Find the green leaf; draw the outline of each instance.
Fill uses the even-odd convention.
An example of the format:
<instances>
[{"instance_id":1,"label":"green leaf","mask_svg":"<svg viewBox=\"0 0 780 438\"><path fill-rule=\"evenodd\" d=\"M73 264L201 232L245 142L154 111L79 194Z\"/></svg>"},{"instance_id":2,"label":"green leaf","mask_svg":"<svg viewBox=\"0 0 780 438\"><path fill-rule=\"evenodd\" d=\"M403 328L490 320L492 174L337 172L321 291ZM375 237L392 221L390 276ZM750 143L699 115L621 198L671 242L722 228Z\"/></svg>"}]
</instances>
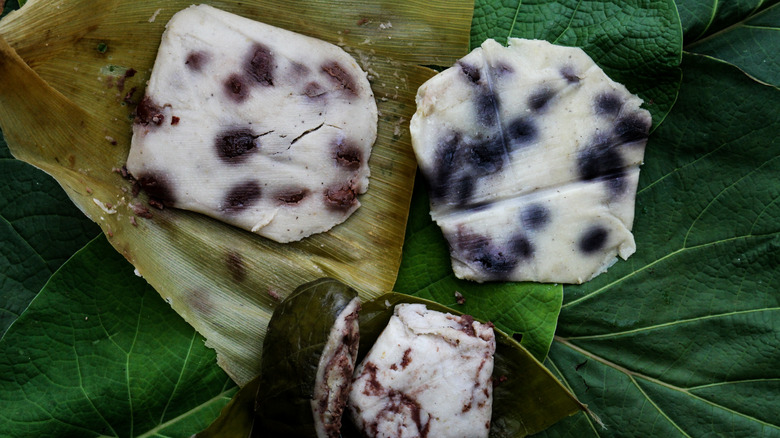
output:
<instances>
[{"instance_id":1,"label":"green leaf","mask_svg":"<svg viewBox=\"0 0 780 438\"><path fill-rule=\"evenodd\" d=\"M674 103L680 80L679 62L681 54L682 32L673 0L567 0L563 1L537 0L526 1L520 0L476 0L470 46L476 47L489 37L503 44L510 37L546 40L556 44L580 47L614 80L623 84L632 92L644 99L646 108L651 112L654 128L661 123Z\"/></svg>"},{"instance_id":2,"label":"green leaf","mask_svg":"<svg viewBox=\"0 0 780 438\"><path fill-rule=\"evenodd\" d=\"M0 18L4 17L6 15L10 12L14 10L16 10L21 6L19 1L17 0L9 0L11 1L6 1L2 6L2 10L0 14ZM22 4L27 2L25 2L23 0Z\"/></svg>"},{"instance_id":3,"label":"green leaf","mask_svg":"<svg viewBox=\"0 0 780 438\"><path fill-rule=\"evenodd\" d=\"M566 287L557 337L549 357L552 366L561 373L577 396L605 422L607 430L592 428L582 417L555 427L549 436L598 436L701 436L716 435L761 437L780 436L780 348L780 275L780 184L776 175L780 174L780 119L780 90L758 84L731 65L702 56L686 55L683 65L684 79L676 106L663 125L651 137L640 182L635 234L639 251L625 263L615 265L608 273L580 287Z\"/></svg>"},{"instance_id":4,"label":"green leaf","mask_svg":"<svg viewBox=\"0 0 780 438\"><path fill-rule=\"evenodd\" d=\"M544 359L552 341L563 296L563 286L533 283L486 283L482 284L456 279L453 273L447 244L439 228L430 218L426 185L420 176L414 190L404 246L404 253L398 278L393 290L433 300L459 311L493 323L500 329L520 339L520 343L540 361ZM464 302L459 304L455 294L456 290L463 296Z\"/></svg>"},{"instance_id":5,"label":"green leaf","mask_svg":"<svg viewBox=\"0 0 780 438\"><path fill-rule=\"evenodd\" d=\"M355 358L361 330L354 331L360 300L356 291L343 283L330 278L323 278L299 286L277 306L270 320L267 333L263 340L263 357L256 403L258 411L255 427L263 427L264 435L300 437L316 437L318 428L337 427L338 422L327 420L327 412L333 415L333 402L338 403L343 399L327 397L329 406L321 407L318 415L313 415L312 400L317 395L317 379L328 343L332 341L331 336L346 348L344 356ZM344 369L338 364L324 378L326 382L342 380ZM332 333L339 319L344 326L343 331ZM330 387L329 392L338 391L335 387ZM344 380L349 381L350 372Z\"/></svg>"},{"instance_id":6,"label":"green leaf","mask_svg":"<svg viewBox=\"0 0 780 438\"><path fill-rule=\"evenodd\" d=\"M778 2L778 0L749 0L725 1L711 0L707 1L695 0L674 0L678 8L686 44L714 34L745 20L759 11Z\"/></svg>"},{"instance_id":7,"label":"green leaf","mask_svg":"<svg viewBox=\"0 0 780 438\"><path fill-rule=\"evenodd\" d=\"M0 268L0 338L26 307L60 265L66 261L71 255L99 233L99 228L74 206L54 179L27 164L12 158L0 131L0 175L5 175L0 181Z\"/></svg>"},{"instance_id":8,"label":"green leaf","mask_svg":"<svg viewBox=\"0 0 780 438\"><path fill-rule=\"evenodd\" d=\"M6 401L0 411L0 430L8 437L55 436L108 436L139 437L188 436L209 424L235 391L234 384L216 364L214 351L205 347L203 339L188 325L141 279L133 275L133 268L101 237L86 246L60 269L0 341L0 400Z\"/></svg>"},{"instance_id":9,"label":"green leaf","mask_svg":"<svg viewBox=\"0 0 780 438\"><path fill-rule=\"evenodd\" d=\"M777 91L754 83L734 69L717 62L687 57L685 71L686 82L677 108L652 136L643 172L635 229L639 251L627 261L616 264L590 291L605 288L600 294L572 305L587 290L567 287L558 342L554 342L546 365L565 379L564 383L599 414L609 428L603 429L585 415L570 416L543 435L560 437L617 436L674 437L679 436L778 437L780 380L777 369L780 340L777 312L780 286L776 217L780 217L777 180L766 177L771 170L777 174L777 158L767 158L767 152L778 149ZM713 1L677 0L689 51L697 51L690 41L705 38L705 28L712 20L709 33L723 30L747 18L759 3L764 11L778 2L769 0ZM0 400L21 400L25 407L32 404L19 391L9 395L5 389L9 378L32 382L24 389L43 404L73 400L70 386L43 382L49 374L32 370L32 366L53 374L44 353L28 363L26 375L10 375L4 365L0 371ZM498 17L512 17L535 2L477 0L472 41L480 40ZM708 229L728 235L721 244L676 252L689 227L700 246L702 232ZM419 256L412 265L404 261L400 276L433 286L438 279L426 277L417 265L424 263L439 264L442 260ZM139 289L132 296L147 296L146 305L152 301L143 283L128 274L116 282ZM46 421L58 428L86 416L77 410ZM409 219L410 227L429 221L427 209L414 209ZM569 17L565 14L537 20L538 29ZM737 235L757 218L754 237L737 239ZM28 339L45 339L47 331L27 327ZM92 303L71 304L70 313L86 314ZM466 295L466 306L476 303L487 290ZM0 411L1 418L20 418L7 415L16 404L3 403ZM67 223L46 225L52 232L63 233L69 229ZM458 309L447 290L436 298ZM37 312L23 324L32 326L40 310L35 303L28 312ZM118 409L122 399L101 404L102 409ZM653 47L637 47L637 54L647 54L652 61ZM7 362L5 340L0 341L0 361ZM747 11L749 15L723 14L731 8ZM117 309L103 308L104 315L116 318ZM83 45L93 52L98 41L87 40ZM0 273L12 268L10 262L0 261ZM619 27L608 35L621 42ZM12 336L23 322L17 322L6 336ZM446 243L434 240L427 244L430 249ZM507 301L495 303L498 314ZM166 435L188 437L188 431ZM90 280L93 270L77 280ZM70 436L87 435L80 428ZM110 293L114 286L107 286L100 294ZM501 26L493 30L501 41ZM710 40L730 35L724 31ZM778 27L776 21L761 26ZM149 14L137 19L145 23ZM620 265L625 271L612 273ZM208 367L200 376L209 376ZM105 380L105 389L114 384ZM530 26L525 20L518 27Z\"/></svg>"},{"instance_id":10,"label":"green leaf","mask_svg":"<svg viewBox=\"0 0 780 438\"><path fill-rule=\"evenodd\" d=\"M775 86L780 86L780 4L777 0L766 2L762 1L716 2L711 8L710 21L705 24L701 18L690 14L690 8L700 8L698 1L688 0L677 0L683 25L686 30L685 39L685 49L693 53L704 54L732 63L759 81Z\"/></svg>"}]
</instances>

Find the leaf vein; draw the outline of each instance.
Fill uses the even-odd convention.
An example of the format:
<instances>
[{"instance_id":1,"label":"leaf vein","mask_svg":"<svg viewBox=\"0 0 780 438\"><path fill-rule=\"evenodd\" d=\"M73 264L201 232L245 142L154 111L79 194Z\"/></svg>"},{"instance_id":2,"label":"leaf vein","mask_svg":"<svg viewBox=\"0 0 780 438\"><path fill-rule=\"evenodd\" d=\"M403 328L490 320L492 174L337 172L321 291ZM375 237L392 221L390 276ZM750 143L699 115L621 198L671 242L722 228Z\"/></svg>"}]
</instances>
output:
<instances>
[{"instance_id":1,"label":"leaf vein","mask_svg":"<svg viewBox=\"0 0 780 438\"><path fill-rule=\"evenodd\" d=\"M71 346L74 354L76 367L78 376L78 386L82 394L91 407L102 421L105 423L113 434L118 437L119 435L108 420L103 415L97 408L87 393L84 387L83 377L80 360L80 357L76 348L76 341L75 332L71 330L72 342ZM71 325L74 326L73 322L73 318L71 315Z\"/></svg>"},{"instance_id":2,"label":"leaf vein","mask_svg":"<svg viewBox=\"0 0 780 438\"><path fill-rule=\"evenodd\" d=\"M197 336L197 332L193 331L190 343L179 374L176 382L174 386L163 410L159 420L158 425L163 423L165 416L170 405L176 394L187 366L187 364L192 354L194 343Z\"/></svg>"},{"instance_id":3,"label":"leaf vein","mask_svg":"<svg viewBox=\"0 0 780 438\"><path fill-rule=\"evenodd\" d=\"M133 340L129 349L126 354L125 373L125 377L127 384L127 388L129 404L130 430L130 436L134 436L134 410L131 386L130 367L130 358L134 349L138 336L139 331L140 333L141 317L145 304L147 294L145 292L141 297Z\"/></svg>"},{"instance_id":4,"label":"leaf vein","mask_svg":"<svg viewBox=\"0 0 780 438\"><path fill-rule=\"evenodd\" d=\"M685 432L676 422L669 417L665 411L658 406L655 402L644 390L639 384L636 380L634 376L628 375L629 379L633 385L637 388L649 403L658 411L661 416L665 419L676 429L682 434L686 437L690 438L690 435Z\"/></svg>"},{"instance_id":5,"label":"leaf vein","mask_svg":"<svg viewBox=\"0 0 780 438\"><path fill-rule=\"evenodd\" d=\"M555 369L558 378L561 383L565 386L567 390L573 394L574 391L569 381L561 371L559 367L555 363L552 358L548 356L547 361L551 367ZM600 436L598 429L594 423L593 418L585 412L581 412L580 414L585 416L586 420L590 426L596 436Z\"/></svg>"},{"instance_id":6,"label":"leaf vein","mask_svg":"<svg viewBox=\"0 0 780 438\"><path fill-rule=\"evenodd\" d=\"M560 38L570 29L573 22L574 18L578 11L582 3L582 0L578 0L577 4L574 8L567 24L567 25L560 34L556 37L554 41L552 41L552 44L557 44Z\"/></svg>"},{"instance_id":7,"label":"leaf vein","mask_svg":"<svg viewBox=\"0 0 780 438\"><path fill-rule=\"evenodd\" d=\"M230 394L235 388L230 388L232 389L223 392L210 399L190 410L181 414L178 416L158 425L152 429L134 438L148 438L153 436L168 427L186 418L199 410L206 408L206 407L221 400L230 399Z\"/></svg>"},{"instance_id":8,"label":"leaf vein","mask_svg":"<svg viewBox=\"0 0 780 438\"><path fill-rule=\"evenodd\" d=\"M605 366L612 368L626 375L630 378L639 378L648 382L653 383L671 390L683 393L697 400L713 407L761 424L776 429L780 430L780 426L768 423L749 415L734 410L692 393L688 389L682 388L656 378L648 376L638 372L633 371L618 364L595 354L570 342L567 338L556 336L555 340L577 352L598 362Z\"/></svg>"},{"instance_id":9,"label":"leaf vein","mask_svg":"<svg viewBox=\"0 0 780 438\"><path fill-rule=\"evenodd\" d=\"M771 382L780 382L780 378L768 378L764 379L750 379L730 381L726 381L707 384L689 387L688 390L691 391L729 385L733 385L745 383Z\"/></svg>"},{"instance_id":10,"label":"leaf vein","mask_svg":"<svg viewBox=\"0 0 780 438\"><path fill-rule=\"evenodd\" d=\"M697 217L693 220L686 233L682 246L687 248L687 240L692 230L698 221L722 195L731 189L750 176L762 169L762 168L780 157L779 155L765 161L759 166L739 178L728 185L722 188L718 194L711 198L707 205L702 209Z\"/></svg>"},{"instance_id":11,"label":"leaf vein","mask_svg":"<svg viewBox=\"0 0 780 438\"><path fill-rule=\"evenodd\" d=\"M718 245L746 239L779 236L780 231L770 233L758 235L754 235L736 236L732 238L728 238L710 242L703 243L699 245L692 246L678 249L619 278L579 298L562 305L562 309L579 304L605 292L615 285L644 271L674 256L687 252L706 248Z\"/></svg>"},{"instance_id":12,"label":"leaf vein","mask_svg":"<svg viewBox=\"0 0 780 438\"><path fill-rule=\"evenodd\" d=\"M624 336L639 333L681 325L703 321L711 319L722 318L739 315L759 313L769 311L780 311L780 307L775 307L771 308L753 309L728 312L691 318L652 325L624 331L596 335L576 336L570 336L566 339L573 340L589 340L606 339Z\"/></svg>"},{"instance_id":13,"label":"leaf vein","mask_svg":"<svg viewBox=\"0 0 780 438\"><path fill-rule=\"evenodd\" d=\"M506 44L508 45L509 39L513 33L514 27L517 22L518 17L520 9L522 5L522 0L519 0L515 11L515 15L514 16L508 32L506 40Z\"/></svg>"},{"instance_id":14,"label":"leaf vein","mask_svg":"<svg viewBox=\"0 0 780 438\"><path fill-rule=\"evenodd\" d=\"M5 223L11 228L25 245L48 269L48 262L37 250L37 249L32 246L27 239L23 238L17 227L14 226L13 222L9 221L5 216L0 216ZM3 238L6 239L6 237ZM51 271L48 272L51 273Z\"/></svg>"}]
</instances>

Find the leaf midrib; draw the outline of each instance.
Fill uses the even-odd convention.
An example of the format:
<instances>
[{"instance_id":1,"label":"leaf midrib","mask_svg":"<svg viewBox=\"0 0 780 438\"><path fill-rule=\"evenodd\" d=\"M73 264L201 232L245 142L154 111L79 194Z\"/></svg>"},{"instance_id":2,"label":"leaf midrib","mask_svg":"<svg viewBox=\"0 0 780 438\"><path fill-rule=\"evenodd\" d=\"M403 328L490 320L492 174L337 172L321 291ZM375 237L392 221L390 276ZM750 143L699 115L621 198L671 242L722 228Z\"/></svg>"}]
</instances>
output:
<instances>
[{"instance_id":1,"label":"leaf midrib","mask_svg":"<svg viewBox=\"0 0 780 438\"><path fill-rule=\"evenodd\" d=\"M664 323L641 327L635 329L596 335L574 336L569 336L565 339L572 340L589 340L606 339L640 333L653 330L671 327L678 325L686 324L718 318L723 318L731 316L740 315L770 311L780 311L780 307L773 307L771 308L751 309L728 312L711 315L707 315L685 319L672 321Z\"/></svg>"}]
</instances>

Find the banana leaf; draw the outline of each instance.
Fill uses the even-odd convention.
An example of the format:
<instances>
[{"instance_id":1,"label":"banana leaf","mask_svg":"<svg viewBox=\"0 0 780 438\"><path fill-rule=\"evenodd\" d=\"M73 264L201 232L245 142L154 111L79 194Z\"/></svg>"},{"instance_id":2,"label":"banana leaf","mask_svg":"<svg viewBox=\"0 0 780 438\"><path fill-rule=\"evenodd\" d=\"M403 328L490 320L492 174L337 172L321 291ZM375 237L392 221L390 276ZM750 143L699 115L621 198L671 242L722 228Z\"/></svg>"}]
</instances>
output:
<instances>
[{"instance_id":1,"label":"banana leaf","mask_svg":"<svg viewBox=\"0 0 780 438\"><path fill-rule=\"evenodd\" d=\"M530 353L510 336L496 328L496 349L493 375L494 385L490 438L518 438L540 432L562 419L581 411L589 412L586 406L582 404ZM456 314L462 313L435 302L403 294L391 292L362 304L359 320L360 330L359 363L366 355L387 324L393 314L395 305L402 303L421 303L434 310ZM253 425L251 412L254 405L254 394L268 382L269 377L261 374L236 393L229 404L223 409L220 415L207 429L196 435L197 438L221 437L226 438L243 438L248 437ZM358 438L360 434L348 419L344 418L342 432L343 438ZM279 354L276 360L281 361L288 359ZM287 352L292 358L297 352ZM294 418L292 413L287 420Z\"/></svg>"},{"instance_id":2,"label":"banana leaf","mask_svg":"<svg viewBox=\"0 0 780 438\"><path fill-rule=\"evenodd\" d=\"M420 65L449 65L467 52L473 2L437 0L427 2L290 0L208 2L221 9L335 43L354 56L369 76L380 112L377 140L369 164L372 175L368 192L360 198L362 206L349 220L330 231L292 244L279 244L198 214L172 209L147 209L143 195L134 198L131 184L120 172L129 151L133 113L150 73L165 24L174 13L192 4L188 1L32 0L0 21L0 126L14 155L54 176L75 204L101 228L111 243L186 321L202 334L218 354L218 363L241 386L259 373L262 339L278 298L303 283L328 275L356 288L365 300L392 288L397 275L416 166L406 123L414 111L414 98L417 87L436 72Z\"/></svg>"}]
</instances>

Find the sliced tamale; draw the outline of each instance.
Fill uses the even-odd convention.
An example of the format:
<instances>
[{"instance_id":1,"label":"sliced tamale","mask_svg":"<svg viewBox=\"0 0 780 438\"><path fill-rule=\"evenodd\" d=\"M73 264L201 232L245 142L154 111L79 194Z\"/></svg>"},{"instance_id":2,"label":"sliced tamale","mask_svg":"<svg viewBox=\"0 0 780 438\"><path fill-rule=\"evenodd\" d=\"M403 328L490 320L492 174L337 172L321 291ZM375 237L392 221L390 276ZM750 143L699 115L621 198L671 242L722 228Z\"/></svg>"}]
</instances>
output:
<instances>
[{"instance_id":1,"label":"sliced tamale","mask_svg":"<svg viewBox=\"0 0 780 438\"><path fill-rule=\"evenodd\" d=\"M518 438L540 432L560 420L581 410L587 410L550 372L547 368L510 336L498 329L494 328L496 346L493 371L493 407L489 437L494 438ZM399 293L388 293L370 301L363 303L360 316L360 325L361 335L358 361L362 361L393 315L395 306L404 303L422 303L429 309L452 314L462 314L461 312L431 301Z\"/></svg>"},{"instance_id":2,"label":"sliced tamale","mask_svg":"<svg viewBox=\"0 0 780 438\"><path fill-rule=\"evenodd\" d=\"M548 370L514 339L498 329L494 328L495 334L494 366L492 375L493 405L489 436L493 438L519 438L540 432L558 421L581 410L587 410ZM250 431L257 436L292 436L285 434L273 434L281 429L270 430L251 420L245 413L256 405L252 397L260 386L261 392L268 393L262 387L272 380L280 366L269 360L269 370L263 369L262 373L236 394L229 406L209 428L197 436L203 438L215 436L218 431L228 438L249 436ZM363 360L391 319L397 304L423 304L429 309L456 315L463 315L458 311L430 301L399 293L388 293L362 304L359 319L360 337L358 359ZM349 419L344 418L341 433L342 438L359 438L361 434ZM313 283L310 287L339 289L338 283L323 279L321 284ZM294 415L279 413L285 421L300 421ZM307 316L306 321L314 323L316 316ZM283 355L282 360L293 359L292 355ZM291 404L287 402L281 406L289 408ZM310 305L302 307L317 308Z\"/></svg>"},{"instance_id":3,"label":"sliced tamale","mask_svg":"<svg viewBox=\"0 0 780 438\"><path fill-rule=\"evenodd\" d=\"M420 303L394 305L393 316L357 368L349 398L349 413L355 425L366 438L386 438L398 436L398 431L403 431L402 436L410 438L436 437L441 438L487 438L490 430L492 407L492 377L496 344L492 324L478 322L471 315L459 315L433 310Z\"/></svg>"}]
</instances>

